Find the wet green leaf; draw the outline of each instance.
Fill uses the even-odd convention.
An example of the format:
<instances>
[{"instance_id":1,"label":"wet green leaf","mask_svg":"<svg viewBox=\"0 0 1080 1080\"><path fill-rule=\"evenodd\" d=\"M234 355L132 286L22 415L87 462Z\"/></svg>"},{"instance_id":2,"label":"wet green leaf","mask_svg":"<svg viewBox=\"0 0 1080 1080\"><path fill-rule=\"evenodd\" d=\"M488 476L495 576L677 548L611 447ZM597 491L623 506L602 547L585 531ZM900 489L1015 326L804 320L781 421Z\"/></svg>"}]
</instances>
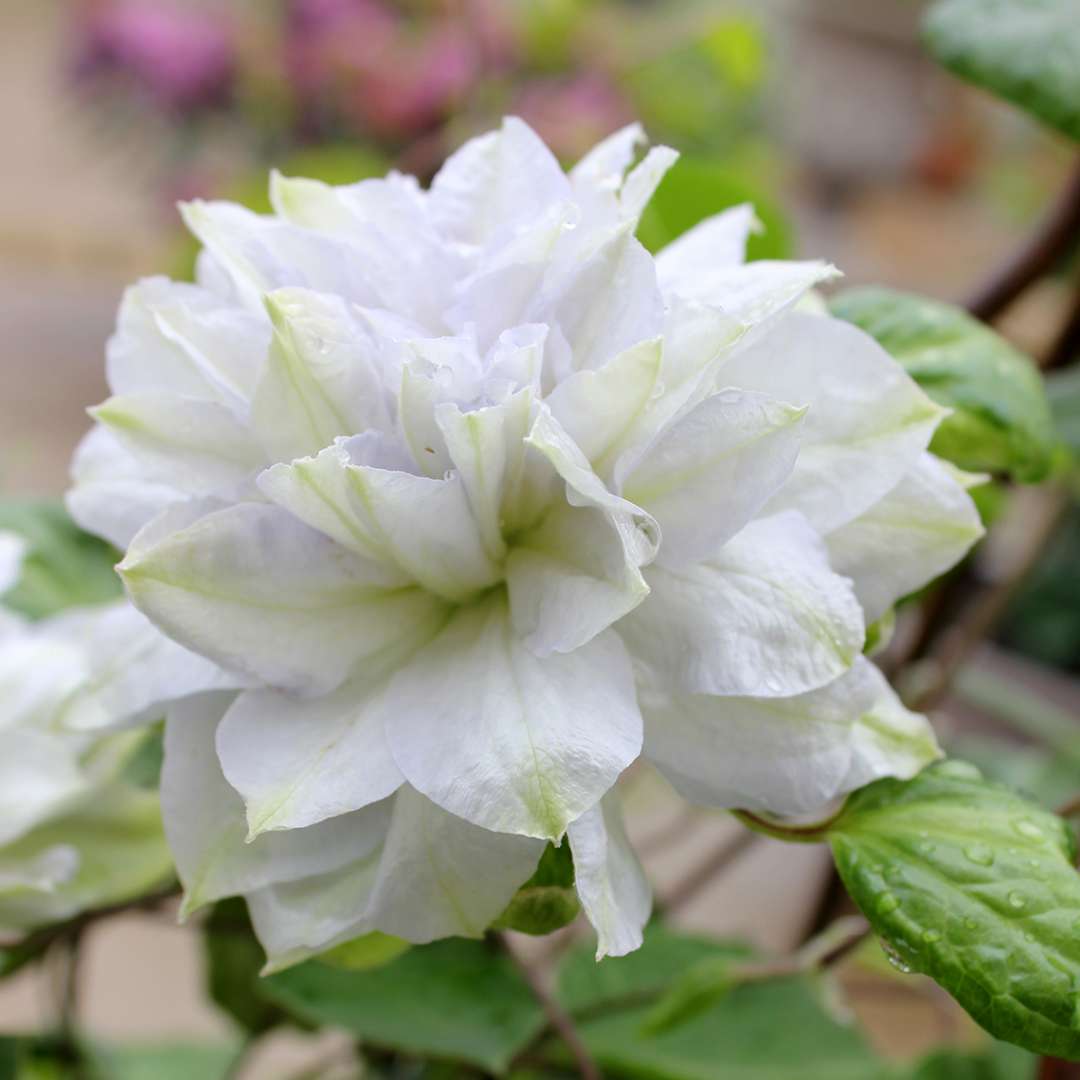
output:
<instances>
[{"instance_id":1,"label":"wet green leaf","mask_svg":"<svg viewBox=\"0 0 1080 1080\"><path fill-rule=\"evenodd\" d=\"M930 975L994 1036L1038 1053L1080 1059L1080 877L1074 867L1075 841L1065 822L1003 787L982 778L975 766L947 761L929 768L911 781L881 780L854 794L827 833L838 870L853 899L868 918L897 967Z\"/></svg>"},{"instance_id":2,"label":"wet green leaf","mask_svg":"<svg viewBox=\"0 0 1080 1080\"><path fill-rule=\"evenodd\" d=\"M1080 140L1080 0L941 0L929 10L923 28L928 47L938 61L955 74L1007 100L1074 139Z\"/></svg>"}]
</instances>

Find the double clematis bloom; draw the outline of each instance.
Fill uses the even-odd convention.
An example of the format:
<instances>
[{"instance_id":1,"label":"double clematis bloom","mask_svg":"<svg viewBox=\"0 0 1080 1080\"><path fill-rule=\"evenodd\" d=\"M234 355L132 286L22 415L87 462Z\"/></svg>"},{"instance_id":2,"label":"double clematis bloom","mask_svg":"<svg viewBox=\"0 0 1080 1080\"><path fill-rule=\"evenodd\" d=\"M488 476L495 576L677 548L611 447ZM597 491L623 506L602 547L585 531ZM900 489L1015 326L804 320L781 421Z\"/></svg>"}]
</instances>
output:
<instances>
[{"instance_id":1,"label":"double clematis bloom","mask_svg":"<svg viewBox=\"0 0 1080 1080\"><path fill-rule=\"evenodd\" d=\"M0 605L0 932L18 931L69 917L85 909L128 899L170 879L172 863L162 831L157 793L133 782L126 769L148 736L143 727L113 734L111 730L162 716L164 698L233 684L218 668L168 640L125 601L93 607L75 608L33 624ZM15 534L0 532L0 599L19 579L25 546Z\"/></svg>"},{"instance_id":2,"label":"double clematis bloom","mask_svg":"<svg viewBox=\"0 0 1080 1080\"><path fill-rule=\"evenodd\" d=\"M80 522L127 550L120 569L134 604L175 641L221 665L244 689L193 697L169 714L163 791L166 825L191 906L242 892L275 964L374 929L417 941L484 930L534 868L545 841L570 840L579 894L606 954L636 948L649 907L648 888L623 832L612 786L643 755L694 802L800 814L883 775L910 776L939 753L926 720L905 710L863 652L867 624L961 557L982 531L962 482L926 450L942 412L870 337L804 303L808 290L835 273L823 262L743 262L754 214L739 206L701 224L654 258L633 237L639 215L675 154L655 147L631 168L642 134L633 126L603 141L567 175L527 125L512 119L456 152L426 191L401 174L341 187L274 176L270 217L226 203L189 203L183 217L204 246L196 286L151 278L128 291L107 357L112 391L78 456L69 507Z\"/></svg>"}]
</instances>

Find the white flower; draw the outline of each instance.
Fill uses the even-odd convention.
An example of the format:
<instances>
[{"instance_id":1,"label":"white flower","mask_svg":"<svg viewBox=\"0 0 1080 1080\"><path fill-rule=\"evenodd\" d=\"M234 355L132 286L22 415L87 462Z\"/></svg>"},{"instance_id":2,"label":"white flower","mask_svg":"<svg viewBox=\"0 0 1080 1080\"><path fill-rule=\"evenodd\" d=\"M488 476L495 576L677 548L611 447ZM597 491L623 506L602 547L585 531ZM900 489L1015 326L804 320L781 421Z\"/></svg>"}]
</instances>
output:
<instances>
[{"instance_id":1,"label":"white flower","mask_svg":"<svg viewBox=\"0 0 1080 1080\"><path fill-rule=\"evenodd\" d=\"M602 143L567 175L524 123L510 120L455 153L426 192L401 174L341 187L274 176L271 217L219 202L186 205L184 219L203 244L198 286L148 280L128 291L107 359L112 392L77 458L69 505L80 522L128 550L121 569L133 602L175 640L258 685L232 700L211 699L200 716L170 719L169 827L186 882L199 899L246 891L271 954L317 946L364 925L417 940L481 926L534 864L540 841L569 835L585 904L608 952L634 948L648 907L607 792L642 752L693 800L784 813L808 811L881 775L910 776L938 752L927 722L905 710L862 653L866 627L899 597L954 563L981 532L963 487L925 449L943 413L871 339L850 325L795 309L810 287L834 274L822 262L742 262L754 214L740 206L701 224L653 259L633 237L638 216L675 154L657 147L628 172L641 132L631 127ZM196 881L214 821L202 794L212 775L223 804L244 805L249 853L215 864L218 884ZM432 859L460 868L468 925L438 921L409 880L443 879ZM328 922L287 941L303 912Z\"/></svg>"},{"instance_id":2,"label":"white flower","mask_svg":"<svg viewBox=\"0 0 1080 1080\"><path fill-rule=\"evenodd\" d=\"M157 795L123 781L122 770L145 736L143 732L101 735L102 730L162 717L162 699L196 689L237 684L214 666L167 640L127 602L75 609L32 624L0 607L0 930L18 930L67 917L87 907L124 899L168 879L172 864L162 835ZM14 534L0 533L0 595L18 581L24 545Z\"/></svg>"}]
</instances>

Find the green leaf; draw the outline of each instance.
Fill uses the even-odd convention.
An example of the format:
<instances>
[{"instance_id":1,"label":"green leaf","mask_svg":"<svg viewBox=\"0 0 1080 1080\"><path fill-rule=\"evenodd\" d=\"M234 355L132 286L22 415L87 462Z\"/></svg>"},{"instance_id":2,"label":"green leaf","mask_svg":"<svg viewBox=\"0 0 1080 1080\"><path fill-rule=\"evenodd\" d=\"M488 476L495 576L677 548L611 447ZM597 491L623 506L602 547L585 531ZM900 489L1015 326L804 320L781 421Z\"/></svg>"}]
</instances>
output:
<instances>
[{"instance_id":1,"label":"green leaf","mask_svg":"<svg viewBox=\"0 0 1080 1080\"><path fill-rule=\"evenodd\" d=\"M966 1053L956 1050L937 1051L921 1061L910 1075L910 1080L1034 1080L1037 1066L1036 1060L1023 1050L1006 1043L996 1042L988 1051L976 1054Z\"/></svg>"},{"instance_id":2,"label":"green leaf","mask_svg":"<svg viewBox=\"0 0 1080 1080\"><path fill-rule=\"evenodd\" d=\"M81 531L71 520L60 503L49 500L9 500L0 500L0 529L16 533L26 541L28 548L19 582L3 598L3 605L33 619L39 619L71 606L106 602L117 598L122 593L120 582L113 568L119 557L118 553L102 541Z\"/></svg>"},{"instance_id":3,"label":"green leaf","mask_svg":"<svg viewBox=\"0 0 1080 1080\"><path fill-rule=\"evenodd\" d=\"M542 1011L507 957L483 942L452 939L413 948L384 966L369 971L349 971L311 961L264 979L263 992L289 1011L312 1023L343 1027L372 1044L408 1053L474 1064L501 1075L513 1058L533 1039L543 1025Z\"/></svg>"},{"instance_id":4,"label":"green leaf","mask_svg":"<svg viewBox=\"0 0 1080 1080\"><path fill-rule=\"evenodd\" d=\"M1047 392L1056 427L1062 439L1076 458L1080 461L1080 366L1066 370L1053 372L1046 379Z\"/></svg>"},{"instance_id":5,"label":"green leaf","mask_svg":"<svg viewBox=\"0 0 1080 1080\"><path fill-rule=\"evenodd\" d=\"M730 959L726 957L708 957L691 966L661 998L651 1010L646 1018L643 1028L647 1033L656 1033L674 1027L698 1014L728 995L736 984Z\"/></svg>"},{"instance_id":6,"label":"green leaf","mask_svg":"<svg viewBox=\"0 0 1080 1080\"><path fill-rule=\"evenodd\" d=\"M281 1021L283 1012L259 993L260 973L265 960L264 951L255 938L244 901L238 897L217 902L203 925L203 951L206 982L210 998L246 1031L252 1034L261 1034Z\"/></svg>"},{"instance_id":7,"label":"green leaf","mask_svg":"<svg viewBox=\"0 0 1080 1080\"><path fill-rule=\"evenodd\" d=\"M574 1012L608 1007L631 998L637 1000L644 999L650 1004L663 994L686 970L705 959L716 958L730 961L750 959L754 952L745 944L677 933L654 922L646 928L643 947L630 954L596 963L593 949L583 947L568 954L559 969L558 996L565 1007Z\"/></svg>"},{"instance_id":8,"label":"green leaf","mask_svg":"<svg viewBox=\"0 0 1080 1080\"><path fill-rule=\"evenodd\" d=\"M4 847L3 856L6 863L30 862L61 846L75 848L80 860L74 876L47 891L22 887L0 890L0 926L27 929L63 919L86 909L127 901L163 885L171 878L173 863L163 835L157 793L116 785L85 800L66 815L51 820Z\"/></svg>"},{"instance_id":9,"label":"green leaf","mask_svg":"<svg viewBox=\"0 0 1080 1080\"><path fill-rule=\"evenodd\" d=\"M497 929L510 929L536 936L543 936L567 925L574 920L580 911L580 902L574 887L575 878L572 854L568 842L556 847L549 842L541 856L535 873L517 892L505 910L492 925Z\"/></svg>"},{"instance_id":10,"label":"green leaf","mask_svg":"<svg viewBox=\"0 0 1080 1080\"><path fill-rule=\"evenodd\" d=\"M754 955L746 945L681 935L655 924L647 928L643 948L627 956L596 963L589 948L580 948L567 956L559 972L558 997L575 1018L580 1034L606 1076L674 1080L800 1080L877 1080L886 1073L856 1032L834 1020L822 1007L811 981L803 978L744 984L687 1017L677 1027L658 1032L648 1030L653 1008L679 981L686 971L698 965L731 963Z\"/></svg>"},{"instance_id":11,"label":"green leaf","mask_svg":"<svg viewBox=\"0 0 1080 1080\"><path fill-rule=\"evenodd\" d=\"M941 0L929 10L924 25L925 42L937 60L955 74L1007 100L1074 139L1080 140L1080 0Z\"/></svg>"},{"instance_id":12,"label":"green leaf","mask_svg":"<svg viewBox=\"0 0 1080 1080\"><path fill-rule=\"evenodd\" d=\"M735 172L726 163L683 155L666 174L642 215L637 234L642 244L652 252L657 252L702 220L740 203L751 202L765 230L751 237L748 244L747 259L779 259L789 257L792 248L791 231L783 215L760 189Z\"/></svg>"},{"instance_id":13,"label":"green leaf","mask_svg":"<svg viewBox=\"0 0 1080 1080\"><path fill-rule=\"evenodd\" d=\"M200 1080L219 1080L227 1075L229 1067L238 1052L238 1046L227 1044L176 1043L97 1047L92 1055L100 1076L109 1080L191 1080L196 1077Z\"/></svg>"},{"instance_id":14,"label":"green leaf","mask_svg":"<svg viewBox=\"0 0 1080 1080\"><path fill-rule=\"evenodd\" d=\"M320 954L316 959L331 966L351 970L367 970L380 967L394 959L413 946L401 938L374 931L334 947Z\"/></svg>"},{"instance_id":15,"label":"green leaf","mask_svg":"<svg viewBox=\"0 0 1080 1080\"><path fill-rule=\"evenodd\" d=\"M881 780L855 793L827 833L842 880L899 967L931 975L992 1035L1038 1053L1080 1059L1080 877L1074 867L1075 839L1064 822L1006 789L983 779L973 765L949 761L930 767L911 781Z\"/></svg>"},{"instance_id":16,"label":"green leaf","mask_svg":"<svg viewBox=\"0 0 1080 1080\"><path fill-rule=\"evenodd\" d=\"M868 332L894 357L935 401L954 410L938 429L930 449L962 468L1010 473L1015 479L1028 482L1041 480L1050 470L1057 442L1042 379L1035 365L1002 337L955 306L904 293L877 287L846 290L830 301L831 312Z\"/></svg>"}]
</instances>

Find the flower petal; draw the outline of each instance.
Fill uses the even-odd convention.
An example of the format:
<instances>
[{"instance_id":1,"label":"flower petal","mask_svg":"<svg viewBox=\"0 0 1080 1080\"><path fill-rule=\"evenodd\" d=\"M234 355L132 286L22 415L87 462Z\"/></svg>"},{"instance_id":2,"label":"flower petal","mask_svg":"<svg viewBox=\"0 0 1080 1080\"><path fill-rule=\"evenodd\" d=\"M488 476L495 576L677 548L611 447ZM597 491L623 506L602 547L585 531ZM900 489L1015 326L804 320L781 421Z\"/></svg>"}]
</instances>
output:
<instances>
[{"instance_id":1,"label":"flower petal","mask_svg":"<svg viewBox=\"0 0 1080 1080\"><path fill-rule=\"evenodd\" d=\"M320 451L340 435L352 435L370 429L388 431L390 427L389 394L376 365L374 344L351 317L342 299L295 288L279 290L266 297L266 308L275 329L267 366L256 393L252 411L253 429L272 459L286 461Z\"/></svg>"},{"instance_id":2,"label":"flower petal","mask_svg":"<svg viewBox=\"0 0 1080 1080\"><path fill-rule=\"evenodd\" d=\"M201 694L170 708L165 735L165 754L161 783L161 799L166 835L185 889L184 915L221 897L247 892L275 882L285 882L329 871L370 855L381 844L389 821L390 803L383 802L308 828L264 835L247 844L243 802L223 777L215 749L215 730L232 700L232 694Z\"/></svg>"},{"instance_id":3,"label":"flower petal","mask_svg":"<svg viewBox=\"0 0 1080 1080\"><path fill-rule=\"evenodd\" d=\"M823 686L848 670L860 653L864 638L863 616L849 581L831 571L823 541L797 513L788 512L752 522L706 563L675 568L653 567L645 574L653 592L618 627L636 662L659 685L672 686L672 692L785 697Z\"/></svg>"},{"instance_id":4,"label":"flower petal","mask_svg":"<svg viewBox=\"0 0 1080 1080\"><path fill-rule=\"evenodd\" d=\"M77 747L71 741L48 732L29 729L0 730L0 844L6 844L18 838L86 789L87 781L79 767Z\"/></svg>"},{"instance_id":5,"label":"flower petal","mask_svg":"<svg viewBox=\"0 0 1080 1080\"><path fill-rule=\"evenodd\" d=\"M70 609L41 625L52 640L67 642L86 654L88 676L58 710L52 723L70 731L97 731L161 719L167 703L206 691L236 689L244 682L166 637L140 612L125 601L98 607Z\"/></svg>"},{"instance_id":6,"label":"flower petal","mask_svg":"<svg viewBox=\"0 0 1080 1080\"><path fill-rule=\"evenodd\" d=\"M484 603L460 609L445 630L395 675L384 699L385 721L393 755L408 781L444 809L488 829L540 837L560 838L567 825L595 802L636 757L640 746L640 723L629 660L614 633L605 632L574 652L539 659L518 640L511 627L505 598L497 594Z\"/></svg>"},{"instance_id":7,"label":"flower petal","mask_svg":"<svg viewBox=\"0 0 1080 1080\"><path fill-rule=\"evenodd\" d=\"M454 601L466 600L499 580L499 569L486 552L461 476L455 473L444 479L433 479L399 471L351 464L345 444L332 447L314 457L275 466L259 477L262 492L306 523L320 529L360 555L396 570L436 595Z\"/></svg>"},{"instance_id":8,"label":"flower petal","mask_svg":"<svg viewBox=\"0 0 1080 1080\"><path fill-rule=\"evenodd\" d=\"M598 937L596 958L625 955L642 946L644 926L651 912L652 898L649 883L625 832L617 792L612 791L568 827L567 833L573 854L576 888L586 914Z\"/></svg>"},{"instance_id":9,"label":"flower petal","mask_svg":"<svg viewBox=\"0 0 1080 1080\"><path fill-rule=\"evenodd\" d=\"M623 446L656 392L662 357L662 340L655 338L630 347L596 370L578 371L557 385L545 401L553 416L574 441L597 472L603 474L610 462Z\"/></svg>"},{"instance_id":10,"label":"flower petal","mask_svg":"<svg viewBox=\"0 0 1080 1080\"><path fill-rule=\"evenodd\" d=\"M944 413L873 339L853 326L836 319L792 313L752 346L739 351L723 363L718 378L733 386L760 391L810 406L802 430L802 450L788 483L769 504L770 510L798 509L823 533L854 519L895 486L923 452Z\"/></svg>"},{"instance_id":11,"label":"flower petal","mask_svg":"<svg viewBox=\"0 0 1080 1080\"><path fill-rule=\"evenodd\" d=\"M613 231L609 238L575 264L551 290L551 299L541 296L534 307L527 309L524 321L552 323L558 327L566 348L565 371L558 372L560 377L574 371L595 369L631 346L658 336L663 328L663 300L657 282L653 258L633 235L631 224L624 224Z\"/></svg>"},{"instance_id":12,"label":"flower petal","mask_svg":"<svg viewBox=\"0 0 1080 1080\"><path fill-rule=\"evenodd\" d=\"M859 656L849 672L828 685L805 694L784 698L643 695L646 720L645 754L685 797L700 804L792 815L816 812L833 799L886 775L907 779L941 754L926 718L905 709L875 665Z\"/></svg>"},{"instance_id":13,"label":"flower petal","mask_svg":"<svg viewBox=\"0 0 1080 1080\"><path fill-rule=\"evenodd\" d=\"M200 287L156 277L145 279L126 290L118 316L117 329L107 345L107 372L110 386L115 394L171 393L239 408L249 401L262 368L269 339L268 327L261 315L239 309Z\"/></svg>"},{"instance_id":14,"label":"flower petal","mask_svg":"<svg viewBox=\"0 0 1080 1080\"><path fill-rule=\"evenodd\" d=\"M367 671L330 694L309 700L278 691L258 690L241 694L229 709L217 731L217 751L225 777L244 800L250 838L271 830L298 829L360 809L392 794L402 784L402 776L390 753L377 701L386 679Z\"/></svg>"},{"instance_id":15,"label":"flower petal","mask_svg":"<svg viewBox=\"0 0 1080 1080\"><path fill-rule=\"evenodd\" d=\"M479 937L507 906L519 886L531 876L544 847L542 840L488 831L443 810L407 785L395 796L393 813L367 915L373 928L419 944L452 935Z\"/></svg>"},{"instance_id":16,"label":"flower petal","mask_svg":"<svg viewBox=\"0 0 1080 1080\"><path fill-rule=\"evenodd\" d=\"M555 500L537 524L520 532L505 564L513 626L529 647L539 655L576 650L643 601L649 590L640 568L654 559L659 542L659 530L651 517L635 505L611 493L590 466L586 458L546 408L541 405L527 441L550 464L565 483L566 502Z\"/></svg>"},{"instance_id":17,"label":"flower petal","mask_svg":"<svg viewBox=\"0 0 1080 1080\"><path fill-rule=\"evenodd\" d=\"M172 484L151 479L139 461L104 427L94 427L81 441L76 451L72 466L73 487L65 495L66 508L78 525L87 531L104 538L121 550L125 550L138 531L170 505L183 500L184 494Z\"/></svg>"},{"instance_id":18,"label":"flower petal","mask_svg":"<svg viewBox=\"0 0 1080 1080\"><path fill-rule=\"evenodd\" d=\"M512 500L521 481L525 448L524 439L529 429L533 391L527 387L500 404L463 412L457 405L447 402L436 406L435 416L450 458L459 477L488 558L494 561L502 559L507 553L503 533L506 504Z\"/></svg>"},{"instance_id":19,"label":"flower petal","mask_svg":"<svg viewBox=\"0 0 1080 1080\"><path fill-rule=\"evenodd\" d=\"M430 217L447 237L473 245L490 245L508 238L517 227L531 222L553 203L569 197L570 185L558 162L544 143L524 122L515 117L506 117L500 129L470 140L448 158L432 182L429 197Z\"/></svg>"},{"instance_id":20,"label":"flower petal","mask_svg":"<svg viewBox=\"0 0 1080 1080\"><path fill-rule=\"evenodd\" d=\"M977 509L965 489L941 460L925 452L892 490L859 517L829 534L826 539L833 567L852 579L868 624L880 618L897 600L911 593L955 565L984 533Z\"/></svg>"},{"instance_id":21,"label":"flower petal","mask_svg":"<svg viewBox=\"0 0 1080 1080\"><path fill-rule=\"evenodd\" d=\"M204 495L239 486L266 463L261 449L243 422L227 407L217 403L158 392L140 392L111 398L90 410L92 416L138 459L147 479L174 486L193 495Z\"/></svg>"},{"instance_id":22,"label":"flower petal","mask_svg":"<svg viewBox=\"0 0 1080 1080\"><path fill-rule=\"evenodd\" d=\"M230 669L259 678L269 684L308 693L326 692L339 685L362 660L433 633L445 618L443 602L376 564L351 553L280 508L264 504L242 503L207 515L172 534L145 545L137 539L119 568L134 603L175 640Z\"/></svg>"},{"instance_id":23,"label":"flower petal","mask_svg":"<svg viewBox=\"0 0 1080 1080\"><path fill-rule=\"evenodd\" d=\"M664 286L664 295L669 301L676 298L717 306L748 327L767 327L781 314L790 309L813 286L838 276L838 271L829 264L815 260L801 262L760 260L743 265L717 264L697 275L680 275L673 286ZM657 272L662 275L662 258L657 259Z\"/></svg>"},{"instance_id":24,"label":"flower petal","mask_svg":"<svg viewBox=\"0 0 1080 1080\"><path fill-rule=\"evenodd\" d=\"M693 294L703 288L703 281L720 268L739 266L745 263L746 247L750 236L762 228L751 204L741 204L704 219L665 247L656 257L658 278L665 293L682 295ZM718 293L711 298L723 304L722 297Z\"/></svg>"},{"instance_id":25,"label":"flower petal","mask_svg":"<svg viewBox=\"0 0 1080 1080\"><path fill-rule=\"evenodd\" d=\"M806 410L752 391L724 390L702 402L667 428L644 453L622 486L624 497L651 513L660 525L663 541L658 558L665 565L700 561L710 557L751 519L788 478L796 461L800 444L800 423Z\"/></svg>"},{"instance_id":26,"label":"flower petal","mask_svg":"<svg viewBox=\"0 0 1080 1080\"><path fill-rule=\"evenodd\" d=\"M265 294L285 287L296 286L336 295L363 306L382 307L377 275L355 246L346 240L301 228L272 216L260 215L234 203L196 201L179 205L181 214L187 227L211 254L231 282L237 296L250 312L261 312Z\"/></svg>"}]
</instances>

